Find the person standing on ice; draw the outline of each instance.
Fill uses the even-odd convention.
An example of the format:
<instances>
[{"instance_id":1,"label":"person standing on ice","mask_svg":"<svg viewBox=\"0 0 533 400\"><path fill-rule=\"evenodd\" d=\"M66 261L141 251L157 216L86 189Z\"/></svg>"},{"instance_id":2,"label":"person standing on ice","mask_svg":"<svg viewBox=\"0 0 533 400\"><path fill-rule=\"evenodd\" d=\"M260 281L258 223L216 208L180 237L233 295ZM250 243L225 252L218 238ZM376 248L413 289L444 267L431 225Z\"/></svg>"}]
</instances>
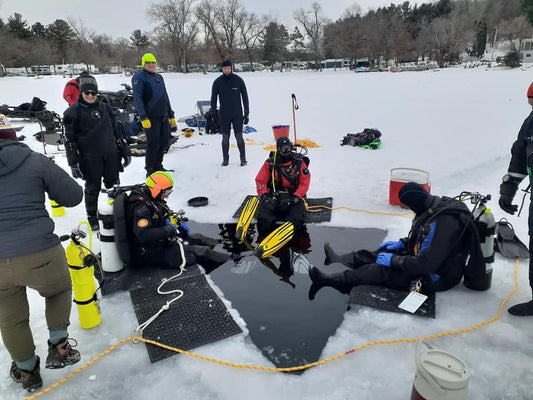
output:
<instances>
[{"instance_id":1,"label":"person standing on ice","mask_svg":"<svg viewBox=\"0 0 533 400\"><path fill-rule=\"evenodd\" d=\"M503 177L500 187L500 193L499 204L501 209L507 213L513 215L518 209L518 205L512 204L519 185L525 177L529 175L530 185L533 180L532 176L533 160L533 110L523 123L517 137L512 146L511 151L511 158L507 172ZM530 199L528 224L529 230L529 250L530 254L529 261L529 284L533 291L533 203ZM509 313L516 316L533 316L533 300L512 306L508 310ZM528 103L533 107L533 83L531 83L527 92Z\"/></svg>"},{"instance_id":2,"label":"person standing on ice","mask_svg":"<svg viewBox=\"0 0 533 400\"><path fill-rule=\"evenodd\" d=\"M177 130L177 124L174 116L174 112L171 107L164 80L162 76L156 72L157 66L157 62L155 57L152 53L147 53L142 56L141 64L143 69L135 73L132 78L133 97L135 106L147 137L147 145L145 159L146 177L156 171L166 170L163 166L163 161L165 152L168 148L171 132Z\"/></svg>"},{"instance_id":3,"label":"person standing on ice","mask_svg":"<svg viewBox=\"0 0 533 400\"><path fill-rule=\"evenodd\" d=\"M2 188L0 199L0 291L0 329L3 342L13 361L10 370L10 377L31 393L43 385L40 373L40 359L35 353L35 345L29 322L30 310L27 295L27 288L32 288L45 298L46 325L49 333L46 368L60 368L77 363L80 359L80 352L72 348L76 341L67 337L72 300L72 285L64 249L54 231L54 224L45 207L46 194L62 206L73 207L81 202L83 192L81 187L61 168L45 156L29 149L25 144L0 138L0 184Z\"/></svg>"},{"instance_id":4,"label":"person standing on ice","mask_svg":"<svg viewBox=\"0 0 533 400\"><path fill-rule=\"evenodd\" d=\"M240 165L243 166L247 165L244 140L242 135L243 131L243 125L247 125L249 121L249 103L247 89L243 79L232 72L232 64L230 60L224 60L222 63L222 75L215 79L212 86L211 101L211 110L215 111L217 108L217 97L220 104L220 113L219 117L220 125L220 130L222 134L222 147L223 159L222 166L227 166L229 163L229 144L231 129L232 125L240 156Z\"/></svg>"}]
</instances>

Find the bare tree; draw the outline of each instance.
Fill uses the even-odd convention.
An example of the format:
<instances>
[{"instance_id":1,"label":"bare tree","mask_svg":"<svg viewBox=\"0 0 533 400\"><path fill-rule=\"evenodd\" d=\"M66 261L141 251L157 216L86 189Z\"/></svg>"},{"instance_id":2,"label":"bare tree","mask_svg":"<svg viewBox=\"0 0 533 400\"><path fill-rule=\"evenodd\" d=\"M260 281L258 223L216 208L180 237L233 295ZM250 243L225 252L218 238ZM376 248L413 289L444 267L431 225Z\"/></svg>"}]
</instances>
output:
<instances>
[{"instance_id":1,"label":"bare tree","mask_svg":"<svg viewBox=\"0 0 533 400\"><path fill-rule=\"evenodd\" d=\"M235 54L235 49L238 39L238 31L242 25L246 14L243 6L241 5L240 0L222 0L215 15L216 19L222 30L224 41L229 53L228 58L233 59Z\"/></svg>"},{"instance_id":2,"label":"bare tree","mask_svg":"<svg viewBox=\"0 0 533 400\"><path fill-rule=\"evenodd\" d=\"M162 36L166 37L167 42L170 46L171 54L174 54L174 63L180 71L182 64L187 69L187 63L188 53L195 41L198 33L197 24L193 17L194 16L192 7L195 0L164 0L160 3L153 4L148 11L148 15L151 20L160 24L156 29Z\"/></svg>"},{"instance_id":3,"label":"bare tree","mask_svg":"<svg viewBox=\"0 0 533 400\"><path fill-rule=\"evenodd\" d=\"M254 71L253 62L253 52L260 42L260 38L262 37L269 22L270 18L265 16L260 19L253 13L243 12L242 18L239 26L242 40L250 65L251 70Z\"/></svg>"},{"instance_id":4,"label":"bare tree","mask_svg":"<svg viewBox=\"0 0 533 400\"><path fill-rule=\"evenodd\" d=\"M499 33L500 37L507 39L511 45L511 50L518 51L521 47L522 40L525 38L530 38L533 32L533 28L527 19L526 16L522 15L509 20L500 21L500 26Z\"/></svg>"},{"instance_id":5,"label":"bare tree","mask_svg":"<svg viewBox=\"0 0 533 400\"><path fill-rule=\"evenodd\" d=\"M211 42L214 45L221 59L228 58L228 53L222 36L219 31L217 24L217 17L218 7L215 2L215 0L202 0L196 9L195 12L197 19L202 23L204 30L206 49Z\"/></svg>"},{"instance_id":6,"label":"bare tree","mask_svg":"<svg viewBox=\"0 0 533 400\"><path fill-rule=\"evenodd\" d=\"M297 9L294 13L294 20L302 26L304 34L307 36L310 41L311 50L314 58L315 66L321 70L322 45L324 26L327 22L327 20L323 15L321 6L318 2L314 2L309 11L306 11L302 8Z\"/></svg>"}]
</instances>

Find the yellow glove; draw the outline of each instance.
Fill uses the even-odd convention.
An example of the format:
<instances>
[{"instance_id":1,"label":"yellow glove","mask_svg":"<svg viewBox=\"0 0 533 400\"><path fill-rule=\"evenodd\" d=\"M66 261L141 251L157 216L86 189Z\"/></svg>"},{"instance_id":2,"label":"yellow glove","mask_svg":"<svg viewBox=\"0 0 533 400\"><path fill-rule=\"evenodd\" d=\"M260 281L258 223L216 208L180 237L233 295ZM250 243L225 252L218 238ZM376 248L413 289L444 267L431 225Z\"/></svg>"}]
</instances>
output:
<instances>
[{"instance_id":1,"label":"yellow glove","mask_svg":"<svg viewBox=\"0 0 533 400\"><path fill-rule=\"evenodd\" d=\"M141 124L144 129L150 129L151 127L151 123L149 119L148 118L144 118L146 119L141 120Z\"/></svg>"},{"instance_id":2,"label":"yellow glove","mask_svg":"<svg viewBox=\"0 0 533 400\"><path fill-rule=\"evenodd\" d=\"M177 130L177 126L176 119L173 117L169 119L170 124L171 128L171 132L176 132Z\"/></svg>"}]
</instances>

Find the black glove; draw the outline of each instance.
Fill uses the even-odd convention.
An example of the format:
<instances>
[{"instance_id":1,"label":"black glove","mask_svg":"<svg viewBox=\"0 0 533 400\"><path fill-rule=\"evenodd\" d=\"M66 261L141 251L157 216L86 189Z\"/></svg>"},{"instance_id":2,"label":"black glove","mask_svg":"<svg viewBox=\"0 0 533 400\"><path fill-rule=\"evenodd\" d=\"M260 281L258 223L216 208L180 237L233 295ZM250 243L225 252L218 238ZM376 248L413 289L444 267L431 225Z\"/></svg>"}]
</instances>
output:
<instances>
[{"instance_id":1,"label":"black glove","mask_svg":"<svg viewBox=\"0 0 533 400\"><path fill-rule=\"evenodd\" d=\"M248 113L245 113L243 116L243 125L247 125L249 122L249 117Z\"/></svg>"},{"instance_id":2,"label":"black glove","mask_svg":"<svg viewBox=\"0 0 533 400\"><path fill-rule=\"evenodd\" d=\"M518 205L512 204L515 195L518 189L518 186L522 179L507 174L503 177L503 181L500 186L500 195L499 204L501 209L506 212L512 215L518 210Z\"/></svg>"},{"instance_id":3,"label":"black glove","mask_svg":"<svg viewBox=\"0 0 533 400\"><path fill-rule=\"evenodd\" d=\"M274 200L269 194L265 194L261 195L260 199L266 209L270 211L274 211L276 207L276 204Z\"/></svg>"},{"instance_id":4,"label":"black glove","mask_svg":"<svg viewBox=\"0 0 533 400\"><path fill-rule=\"evenodd\" d=\"M71 170L73 178L78 178L83 179L84 177L82 172L81 171L78 163L70 165Z\"/></svg>"},{"instance_id":5,"label":"black glove","mask_svg":"<svg viewBox=\"0 0 533 400\"><path fill-rule=\"evenodd\" d=\"M123 162L122 163L122 167L125 168L131 163L131 155L127 154L123 154L122 157Z\"/></svg>"}]
</instances>

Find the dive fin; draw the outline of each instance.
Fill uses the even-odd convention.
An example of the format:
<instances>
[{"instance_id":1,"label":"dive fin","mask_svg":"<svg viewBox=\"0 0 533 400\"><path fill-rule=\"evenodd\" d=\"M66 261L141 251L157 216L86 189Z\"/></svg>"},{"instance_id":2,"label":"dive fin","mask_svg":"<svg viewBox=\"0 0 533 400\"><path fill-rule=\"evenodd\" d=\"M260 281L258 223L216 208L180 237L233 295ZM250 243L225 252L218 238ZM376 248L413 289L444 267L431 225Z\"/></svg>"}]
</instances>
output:
<instances>
[{"instance_id":1,"label":"dive fin","mask_svg":"<svg viewBox=\"0 0 533 400\"><path fill-rule=\"evenodd\" d=\"M259 203L259 199L257 196L253 196L246 202L240 215L236 228L236 240L244 241L249 226L257 210Z\"/></svg>"},{"instance_id":2,"label":"dive fin","mask_svg":"<svg viewBox=\"0 0 533 400\"><path fill-rule=\"evenodd\" d=\"M264 258L268 257L277 251L293 238L294 234L294 225L290 222L285 222L268 235L265 239L261 242L256 250L256 256L260 258Z\"/></svg>"},{"instance_id":3,"label":"dive fin","mask_svg":"<svg viewBox=\"0 0 533 400\"><path fill-rule=\"evenodd\" d=\"M517 237L511 224L506 219L502 219L497 222L496 229L495 249L505 257L510 258L529 258L529 251L526 245Z\"/></svg>"}]
</instances>

